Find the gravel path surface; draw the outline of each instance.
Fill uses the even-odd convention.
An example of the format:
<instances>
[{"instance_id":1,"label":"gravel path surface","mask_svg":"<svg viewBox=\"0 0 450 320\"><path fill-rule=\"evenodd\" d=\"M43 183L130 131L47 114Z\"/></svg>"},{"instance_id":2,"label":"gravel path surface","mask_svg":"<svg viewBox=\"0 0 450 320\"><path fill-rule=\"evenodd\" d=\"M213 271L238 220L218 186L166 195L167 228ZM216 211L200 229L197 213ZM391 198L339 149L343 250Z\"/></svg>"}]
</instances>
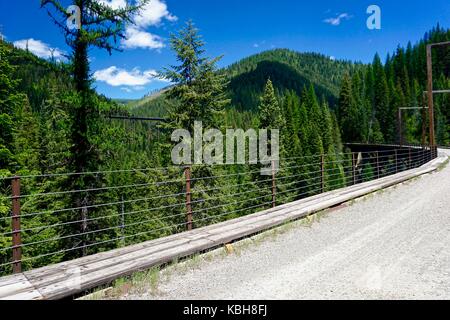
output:
<instances>
[{"instance_id":1,"label":"gravel path surface","mask_svg":"<svg viewBox=\"0 0 450 320\"><path fill-rule=\"evenodd\" d=\"M198 267L186 272L174 272L169 279L160 284L156 295L149 293L127 295L126 299L450 299L450 164L444 170L423 177L359 201L346 208L328 213L325 218L308 226L296 223L296 227L276 237L268 237L263 241L242 249L240 253L202 262Z\"/></svg>"}]
</instances>

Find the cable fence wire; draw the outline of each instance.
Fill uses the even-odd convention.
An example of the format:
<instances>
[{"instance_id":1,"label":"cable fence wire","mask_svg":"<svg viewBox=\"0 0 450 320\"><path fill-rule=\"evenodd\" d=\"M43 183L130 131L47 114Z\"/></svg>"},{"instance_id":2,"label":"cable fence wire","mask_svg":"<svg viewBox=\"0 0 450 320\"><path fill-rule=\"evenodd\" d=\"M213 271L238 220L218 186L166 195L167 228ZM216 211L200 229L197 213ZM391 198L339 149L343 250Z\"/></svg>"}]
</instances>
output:
<instances>
[{"instance_id":1,"label":"cable fence wire","mask_svg":"<svg viewBox=\"0 0 450 320\"><path fill-rule=\"evenodd\" d=\"M182 232L191 227L197 228L250 214L265 209L340 188L368 181L418 167L431 160L431 152L427 149L412 147L337 154L330 154L283 158L278 161L279 170L268 170L269 175L262 175L261 169L268 166L246 164L209 166L203 165L194 165L187 167L148 168L100 171L96 172L43 174L12 177L0 177L0 275L10 274L19 263L22 271L105 251ZM20 203L19 211L12 206L13 202ZM21 193L16 193L19 184ZM16 182L15 194L12 186ZM17 234L22 238L17 241Z\"/></svg>"}]
</instances>

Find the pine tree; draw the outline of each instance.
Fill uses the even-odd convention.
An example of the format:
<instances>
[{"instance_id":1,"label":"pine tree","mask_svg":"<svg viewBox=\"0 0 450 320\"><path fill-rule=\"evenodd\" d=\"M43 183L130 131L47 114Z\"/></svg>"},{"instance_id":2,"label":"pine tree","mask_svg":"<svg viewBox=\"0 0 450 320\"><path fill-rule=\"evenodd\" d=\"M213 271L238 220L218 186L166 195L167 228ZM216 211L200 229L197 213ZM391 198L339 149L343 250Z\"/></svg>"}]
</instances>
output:
<instances>
[{"instance_id":1,"label":"pine tree","mask_svg":"<svg viewBox=\"0 0 450 320\"><path fill-rule=\"evenodd\" d=\"M375 83L374 84L374 105L375 115L380 124L381 130L385 139L385 142L392 142L394 138L395 118L396 120L395 114L392 114L390 104L389 90L388 83L385 71L381 63L380 57L376 54L374 59L373 66Z\"/></svg>"},{"instance_id":2,"label":"pine tree","mask_svg":"<svg viewBox=\"0 0 450 320\"><path fill-rule=\"evenodd\" d=\"M285 125L285 121L278 101L276 97L274 88L271 80L268 79L262 96L260 99L260 104L258 109L259 127L265 129L281 129Z\"/></svg>"},{"instance_id":3,"label":"pine tree","mask_svg":"<svg viewBox=\"0 0 450 320\"><path fill-rule=\"evenodd\" d=\"M343 80L341 92L339 97L338 108L338 113L339 121L342 133L342 138L344 142L362 142L362 130L363 128L361 124L360 113L355 101L353 93L352 83L350 78L347 74Z\"/></svg>"},{"instance_id":4,"label":"pine tree","mask_svg":"<svg viewBox=\"0 0 450 320\"><path fill-rule=\"evenodd\" d=\"M96 171L101 161L99 154L98 146L93 142L92 136L98 134L99 118L98 102L91 88L91 79L88 54L89 49L93 47L105 50L110 54L115 50L120 50L117 40L125 38L125 23L132 23L132 15L138 13L150 0L141 0L137 5L114 9L107 4L100 3L95 0L73 0L73 4L77 6L80 14L79 25L70 29L66 22L68 14L64 5L58 0L41 0L41 8L46 7L49 15L54 22L64 34L66 42L71 49L72 74L76 92L71 98L72 116L70 169L76 172ZM86 234L88 213L86 207L93 203L93 193L75 193L72 200L76 208L81 208L81 234ZM93 188L99 179L93 175L82 175L74 179L68 179L68 187L75 189L86 189ZM88 236L82 235L81 240L82 255L87 255ZM69 239L72 246L75 239ZM55 17L55 13L62 18ZM72 252L68 254L77 254L77 252Z\"/></svg>"},{"instance_id":5,"label":"pine tree","mask_svg":"<svg viewBox=\"0 0 450 320\"><path fill-rule=\"evenodd\" d=\"M88 51L90 47L94 47L105 50L110 54L115 50L120 50L116 40L125 38L125 23L132 23L131 16L139 12L142 7L147 4L149 0L141 0L138 5L115 9L108 5L100 3L95 0L74 0L73 4L79 8L80 16L80 25L75 28L68 28L66 21L68 17L65 6L59 0L41 0L41 7L46 7L51 18L64 34L66 42L72 50L71 55L73 77L77 94L74 98L72 138L72 169L78 172L89 170L94 170L98 167L99 159L97 147L91 142L90 133L96 133L98 123L99 111L93 100L91 86L92 80L90 74ZM62 17L61 19L55 18L54 11Z\"/></svg>"},{"instance_id":6,"label":"pine tree","mask_svg":"<svg viewBox=\"0 0 450 320\"><path fill-rule=\"evenodd\" d=\"M230 101L226 98L225 90L227 83L225 76L217 72L216 64L221 58L208 59L203 56L205 52L204 43L198 29L195 26L192 21L188 21L183 29L179 31L178 35L171 34L171 48L175 52L177 60L180 64L173 66L161 72L161 76L171 81L174 85L167 95L171 99L175 100L171 107L169 116L170 120L168 127L173 128L181 128L186 129L192 132L195 121L202 121L204 128L217 127L219 118L223 115L224 108Z\"/></svg>"}]
</instances>

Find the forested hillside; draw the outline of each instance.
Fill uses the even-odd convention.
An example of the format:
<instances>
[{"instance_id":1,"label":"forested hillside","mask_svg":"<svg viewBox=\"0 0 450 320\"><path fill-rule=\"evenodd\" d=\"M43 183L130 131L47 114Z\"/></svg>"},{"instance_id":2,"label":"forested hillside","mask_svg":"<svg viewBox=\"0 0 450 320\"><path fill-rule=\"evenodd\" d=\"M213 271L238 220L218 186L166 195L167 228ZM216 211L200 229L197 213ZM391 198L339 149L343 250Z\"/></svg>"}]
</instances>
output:
<instances>
[{"instance_id":1,"label":"forested hillside","mask_svg":"<svg viewBox=\"0 0 450 320\"><path fill-rule=\"evenodd\" d=\"M363 69L348 75L344 78L338 104L338 117L342 130L343 140L347 142L401 142L420 143L422 130L422 110L403 110L401 124L399 120L399 108L422 107L426 101L424 97L424 91L426 91L426 44L450 41L450 29L443 29L438 25L429 32L415 45L409 43L406 48L398 47L393 54L388 56L383 64L379 55L375 56L372 64ZM435 110L436 140L439 145L450 145L450 94L436 94L434 98ZM434 90L450 89L450 46L445 47L437 47L433 49L433 70ZM427 116L424 122L428 123Z\"/></svg>"},{"instance_id":2,"label":"forested hillside","mask_svg":"<svg viewBox=\"0 0 450 320\"><path fill-rule=\"evenodd\" d=\"M422 132L422 110L402 110L402 121L400 125L398 109L406 107L422 107L424 102L423 93L426 89L426 43L449 41L449 30L437 26L425 35L423 39L413 45L409 43L406 48L399 47L384 59L376 54L372 63L367 65L345 61L335 61L321 54L309 53L300 53L285 49L278 49L264 52L244 59L220 71L230 80L227 89L231 102L225 111L226 126L247 128L254 125L258 102L267 79L271 79L277 95L281 100L290 92L300 96L305 88L312 84L318 97L327 102L336 115L343 134L343 140L347 142L383 142L398 143L402 137L403 142L420 143ZM435 115L437 144L450 145L450 111L448 94L435 95ZM433 73L435 90L449 88L449 74L450 48L433 48ZM167 100L163 93L152 99L146 98L133 109L140 115L163 116L167 113Z\"/></svg>"},{"instance_id":3,"label":"forested hillside","mask_svg":"<svg viewBox=\"0 0 450 320\"><path fill-rule=\"evenodd\" d=\"M256 112L260 97L267 79L271 79L278 96L282 96L289 91L294 91L297 95L301 95L303 88L312 84L318 96L325 98L330 105L334 106L337 101L342 80L346 73L352 73L364 67L362 64L345 61L338 61L317 53L301 53L285 49L275 49L251 56L218 71L226 76L229 81L227 89L231 102L229 109L233 109L243 113L250 112ZM136 105L139 113L153 116L161 116L164 112L164 98L158 93L154 99L144 98L141 103L130 103L131 107Z\"/></svg>"}]
</instances>

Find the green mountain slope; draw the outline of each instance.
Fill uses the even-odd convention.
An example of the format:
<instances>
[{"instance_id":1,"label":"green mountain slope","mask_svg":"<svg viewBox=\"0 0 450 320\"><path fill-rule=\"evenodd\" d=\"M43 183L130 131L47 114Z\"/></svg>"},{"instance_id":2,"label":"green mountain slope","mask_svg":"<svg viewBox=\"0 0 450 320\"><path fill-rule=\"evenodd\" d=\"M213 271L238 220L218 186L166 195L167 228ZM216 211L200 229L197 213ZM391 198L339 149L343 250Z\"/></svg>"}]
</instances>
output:
<instances>
[{"instance_id":1,"label":"green mountain slope","mask_svg":"<svg viewBox=\"0 0 450 320\"><path fill-rule=\"evenodd\" d=\"M280 93L286 90L293 90L299 95L305 85L313 84L319 97L324 96L332 106L338 96L341 82L344 74L352 72L363 65L344 61L335 61L326 56L315 53L301 53L285 49L276 49L248 57L232 65L226 69L226 73L230 75L230 92L234 106L241 110L254 110L258 103L258 98L261 94L261 90L266 80L270 78L273 82L276 89Z\"/></svg>"},{"instance_id":2,"label":"green mountain slope","mask_svg":"<svg viewBox=\"0 0 450 320\"><path fill-rule=\"evenodd\" d=\"M222 70L228 77L230 82L228 88L232 103L231 107L239 111L255 111L257 107L261 93L268 78L272 80L274 86L279 95L290 89L300 95L304 86L314 85L318 97L325 97L331 105L334 105L339 94L340 85L344 74L363 68L362 64L345 61L335 61L324 55L313 53L301 53L285 49L277 49L260 53L243 59ZM153 99L145 98L140 102L134 104L136 113L151 116L161 116L164 112L164 94Z\"/></svg>"}]
</instances>

